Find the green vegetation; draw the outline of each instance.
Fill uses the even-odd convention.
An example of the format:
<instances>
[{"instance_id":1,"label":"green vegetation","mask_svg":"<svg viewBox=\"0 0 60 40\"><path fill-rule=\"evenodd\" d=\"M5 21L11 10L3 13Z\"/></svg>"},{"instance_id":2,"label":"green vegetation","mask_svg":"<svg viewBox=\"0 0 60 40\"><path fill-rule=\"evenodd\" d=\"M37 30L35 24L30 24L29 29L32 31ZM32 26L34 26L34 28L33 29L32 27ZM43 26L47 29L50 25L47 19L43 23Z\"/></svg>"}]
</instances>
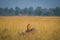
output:
<instances>
[{"instance_id":1,"label":"green vegetation","mask_svg":"<svg viewBox=\"0 0 60 40\"><path fill-rule=\"evenodd\" d=\"M40 7L38 7L35 9L32 7L22 9L18 7L14 8L16 9L10 8L0 8L0 16L60 16L60 7L52 8L48 8L50 9L44 8L44 9Z\"/></svg>"}]
</instances>

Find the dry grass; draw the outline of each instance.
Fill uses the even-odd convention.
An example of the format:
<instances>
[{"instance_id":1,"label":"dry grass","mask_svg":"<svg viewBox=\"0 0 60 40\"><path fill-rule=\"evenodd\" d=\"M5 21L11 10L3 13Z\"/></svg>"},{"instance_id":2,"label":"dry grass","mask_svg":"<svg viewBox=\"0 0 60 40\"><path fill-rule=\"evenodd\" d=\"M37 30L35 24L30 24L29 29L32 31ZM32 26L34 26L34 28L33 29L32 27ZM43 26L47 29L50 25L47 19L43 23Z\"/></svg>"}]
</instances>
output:
<instances>
[{"instance_id":1,"label":"dry grass","mask_svg":"<svg viewBox=\"0 0 60 40\"><path fill-rule=\"evenodd\" d=\"M42 17L34 16L36 17L32 16L12 16L8 17L10 16L7 16L3 17L5 16L0 16L0 40L60 40L60 17ZM30 33L25 33L25 35L20 35L20 33L24 32L26 29L27 24L31 24L32 27L36 28L36 30L33 35L30 31Z\"/></svg>"}]
</instances>

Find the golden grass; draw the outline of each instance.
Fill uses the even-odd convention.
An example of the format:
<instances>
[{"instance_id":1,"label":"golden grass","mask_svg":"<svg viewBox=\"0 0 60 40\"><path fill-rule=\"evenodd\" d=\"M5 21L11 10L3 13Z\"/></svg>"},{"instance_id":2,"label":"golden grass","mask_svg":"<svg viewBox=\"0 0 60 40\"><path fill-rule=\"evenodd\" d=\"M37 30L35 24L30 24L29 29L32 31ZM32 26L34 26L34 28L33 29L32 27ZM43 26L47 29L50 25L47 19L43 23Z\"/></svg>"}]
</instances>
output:
<instances>
[{"instance_id":1,"label":"golden grass","mask_svg":"<svg viewBox=\"0 0 60 40\"><path fill-rule=\"evenodd\" d=\"M49 17L44 16L46 17L42 16L44 17L40 16L41 17L37 16L0 16L0 40L60 40L60 17L50 17L48 16ZM27 24L31 24L32 27L36 28L36 32L33 34L28 34L27 32L27 35L22 36L24 35L20 36L20 33L25 31L26 29ZM8 34L8 37L5 37L7 36ZM5 30L5 31L4 32L4 30ZM2 36L2 37L1 38L1 36ZM4 35L5 35L5 36L4 36Z\"/></svg>"}]
</instances>

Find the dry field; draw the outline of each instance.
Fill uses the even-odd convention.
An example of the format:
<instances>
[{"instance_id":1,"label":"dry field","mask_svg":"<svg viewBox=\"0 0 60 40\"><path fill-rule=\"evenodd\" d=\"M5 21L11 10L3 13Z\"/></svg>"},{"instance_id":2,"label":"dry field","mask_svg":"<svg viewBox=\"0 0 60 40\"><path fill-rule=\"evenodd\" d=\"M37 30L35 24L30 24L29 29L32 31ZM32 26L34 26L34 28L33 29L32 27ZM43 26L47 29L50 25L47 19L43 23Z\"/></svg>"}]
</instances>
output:
<instances>
[{"instance_id":1,"label":"dry field","mask_svg":"<svg viewBox=\"0 0 60 40\"><path fill-rule=\"evenodd\" d=\"M47 17L45 16L46 17L42 16L44 17L40 16L41 17L37 16L0 16L0 40L60 40L60 17ZM32 28L33 27L37 30L35 31L34 31L33 35L30 31L30 33L25 33L25 35L22 34L22 32L25 32L27 24L30 24Z\"/></svg>"}]
</instances>

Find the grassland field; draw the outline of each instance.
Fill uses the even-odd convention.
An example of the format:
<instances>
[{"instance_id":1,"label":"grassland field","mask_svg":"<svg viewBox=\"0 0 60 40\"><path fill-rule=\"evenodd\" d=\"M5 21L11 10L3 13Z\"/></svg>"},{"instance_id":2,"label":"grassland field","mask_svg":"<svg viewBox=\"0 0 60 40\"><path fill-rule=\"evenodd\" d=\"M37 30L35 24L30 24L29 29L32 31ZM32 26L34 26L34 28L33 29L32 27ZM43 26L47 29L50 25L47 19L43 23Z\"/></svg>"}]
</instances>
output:
<instances>
[{"instance_id":1,"label":"grassland field","mask_svg":"<svg viewBox=\"0 0 60 40\"><path fill-rule=\"evenodd\" d=\"M60 17L54 16L0 16L0 40L60 40ZM25 32L27 24L30 24L32 28L33 27L37 30L33 33L35 34L28 33L30 34L27 33L27 34L23 36L23 34L21 37L20 33Z\"/></svg>"}]
</instances>

